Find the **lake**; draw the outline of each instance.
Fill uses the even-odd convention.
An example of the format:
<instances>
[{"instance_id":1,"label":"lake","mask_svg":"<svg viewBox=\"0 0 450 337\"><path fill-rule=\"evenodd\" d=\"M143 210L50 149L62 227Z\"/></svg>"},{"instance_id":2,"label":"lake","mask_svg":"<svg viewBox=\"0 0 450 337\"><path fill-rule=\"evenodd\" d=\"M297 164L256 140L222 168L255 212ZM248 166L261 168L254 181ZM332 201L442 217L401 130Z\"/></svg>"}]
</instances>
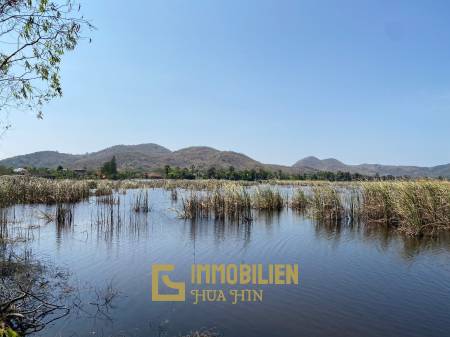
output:
<instances>
[{"instance_id":1,"label":"lake","mask_svg":"<svg viewBox=\"0 0 450 337\"><path fill-rule=\"evenodd\" d=\"M41 219L40 212L54 212L55 206L38 205L14 207L8 211L15 216L16 224L40 226L32 231L33 240L25 244L35 255L53 265L68 271L70 283L76 291L77 300L85 304L73 309L69 315L47 326L38 336L181 336L198 329L210 329L224 336L262 337L266 336L351 337L446 336L450 328L450 238L444 235L434 238L410 238L391 230L356 224L329 225L316 223L308 217L289 209L274 213L254 212L253 221L238 223L204 220L193 221L180 219L175 209L180 209L181 191L177 201L172 201L170 190L149 189L150 213L135 213L130 209L138 191L130 190L126 194L117 194L121 204L115 205L112 223L104 205L98 204L95 197L73 206L73 225L57 226ZM193 304L189 299L185 302L151 302L151 264L174 264L177 268L169 275L172 280L190 280L191 264L299 264L299 285L270 285L257 287L265 292L262 301L233 304L229 301ZM92 304L109 284L115 295L110 305L102 307Z\"/></svg>"}]
</instances>

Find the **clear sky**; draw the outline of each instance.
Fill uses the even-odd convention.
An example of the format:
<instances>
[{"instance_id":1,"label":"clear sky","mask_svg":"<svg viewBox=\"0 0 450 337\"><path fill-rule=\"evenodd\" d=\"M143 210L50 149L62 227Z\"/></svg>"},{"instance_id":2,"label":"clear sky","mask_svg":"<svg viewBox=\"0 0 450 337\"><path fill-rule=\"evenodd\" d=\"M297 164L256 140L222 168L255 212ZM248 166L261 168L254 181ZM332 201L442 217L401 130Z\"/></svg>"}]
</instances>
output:
<instances>
[{"instance_id":1,"label":"clear sky","mask_svg":"<svg viewBox=\"0 0 450 337\"><path fill-rule=\"evenodd\" d=\"M81 0L85 14L99 29L92 34L93 44L84 43L64 60L62 69L64 96L44 108L45 120L38 121L31 113L14 113L9 117L14 127L0 139L0 158L42 150L76 153L92 152L112 145L154 142L174 150L193 145L204 145L241 152L265 163L291 164L305 156L334 157L351 164L369 162L391 164L435 165L450 162L450 1L418 1L367 0L305 1L226 0L220 1L136 1Z\"/></svg>"}]
</instances>

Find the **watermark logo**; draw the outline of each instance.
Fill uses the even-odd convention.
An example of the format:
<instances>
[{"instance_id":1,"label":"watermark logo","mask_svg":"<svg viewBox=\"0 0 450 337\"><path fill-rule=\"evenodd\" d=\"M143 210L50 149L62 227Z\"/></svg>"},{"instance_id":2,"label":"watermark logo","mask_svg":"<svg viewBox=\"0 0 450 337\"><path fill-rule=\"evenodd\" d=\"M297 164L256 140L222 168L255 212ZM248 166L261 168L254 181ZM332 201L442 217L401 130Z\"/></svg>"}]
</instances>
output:
<instances>
[{"instance_id":1,"label":"watermark logo","mask_svg":"<svg viewBox=\"0 0 450 337\"><path fill-rule=\"evenodd\" d=\"M161 273L170 272L175 271L175 266L171 264L153 264L152 267L152 300L155 301L181 302L185 301L185 282L175 282L170 279L168 275L161 275L161 280L168 288L176 290L178 292L175 294L160 294L159 279Z\"/></svg>"},{"instance_id":2,"label":"watermark logo","mask_svg":"<svg viewBox=\"0 0 450 337\"><path fill-rule=\"evenodd\" d=\"M269 264L265 266L261 264L193 264L191 267L191 289L190 293L193 305L202 302L225 302L229 301L233 304L240 302L262 302L264 291L261 286L298 286L299 282L299 270L297 264ZM152 300L162 302L182 302L186 301L186 282L175 282L171 280L167 274L175 270L175 265L169 264L154 264L152 267ZM161 284L170 289L161 290ZM223 287L234 287L226 291ZM174 289L177 293L172 293Z\"/></svg>"}]
</instances>

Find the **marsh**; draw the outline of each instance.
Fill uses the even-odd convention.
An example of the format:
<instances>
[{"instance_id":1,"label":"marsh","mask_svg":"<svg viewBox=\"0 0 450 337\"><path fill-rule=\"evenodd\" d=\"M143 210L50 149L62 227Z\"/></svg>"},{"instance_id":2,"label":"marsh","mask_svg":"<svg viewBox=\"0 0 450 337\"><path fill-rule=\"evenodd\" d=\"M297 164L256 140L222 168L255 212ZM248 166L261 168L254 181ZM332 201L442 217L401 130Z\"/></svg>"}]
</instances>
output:
<instances>
[{"instance_id":1,"label":"marsh","mask_svg":"<svg viewBox=\"0 0 450 337\"><path fill-rule=\"evenodd\" d=\"M212 329L224 336L274 336L273 329L276 325L277 335L325 337L331 336L444 336L450 325L450 267L450 239L446 231L433 236L414 237L392 228L353 221L324 221L289 207L263 208L250 207L252 221L238 221L234 218L207 216L185 219L179 216L184 204L194 193L208 194L207 190L198 191L174 187L153 186L145 189L119 189L106 201L94 194L70 205L71 221L48 221L41 214L56 214L59 206L46 204L22 204L10 206L4 216L9 219L9 226L21 231L31 230L33 235L19 243L41 259L70 272L69 282L76 291L76 299L87 304L85 311L73 310L66 316L47 325L37 336L83 336L95 334L105 336L178 336L202 328ZM191 264L298 264L300 273L299 286L262 285L263 301L235 303L219 301L194 304L190 302L151 302L151 266L156 263L169 263L177 266L170 276L172 280L190 280ZM112 304L99 316L96 306L90 305L93 289L106 289ZM271 196L277 205L279 196L294 196L298 188L290 186L270 186L275 191ZM143 195L147 201L144 211L136 210L137 201L142 207ZM247 187L249 195L257 187ZM262 199L263 192L256 200L263 205ZM177 198L173 198L173 187L177 192ZM231 288L224 286L223 291L228 293ZM188 283L186 293L192 291Z\"/></svg>"}]
</instances>

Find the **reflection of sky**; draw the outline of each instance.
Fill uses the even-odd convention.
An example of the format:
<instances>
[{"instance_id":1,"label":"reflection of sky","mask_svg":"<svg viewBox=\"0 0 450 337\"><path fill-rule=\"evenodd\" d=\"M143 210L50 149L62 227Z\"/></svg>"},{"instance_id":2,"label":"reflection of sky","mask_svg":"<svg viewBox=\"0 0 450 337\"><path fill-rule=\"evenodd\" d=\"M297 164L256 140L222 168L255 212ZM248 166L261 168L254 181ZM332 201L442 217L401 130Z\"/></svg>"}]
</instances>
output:
<instances>
[{"instance_id":1,"label":"reflection of sky","mask_svg":"<svg viewBox=\"0 0 450 337\"><path fill-rule=\"evenodd\" d=\"M120 205L121 223L100 228L96 222L97 206L95 202L78 204L75 209L75 226L57 231L54 224L44 225L34 233L35 241L30 244L34 253L70 270L74 281L81 285L104 286L111 280L120 293L110 314L115 322L95 321L97 332L128 331L133 336L157 335L158 330L176 335L201 327L215 327L227 335L272 336L276 333L285 336L330 336L341 330L347 336L378 336L382 335L437 336L450 322L447 314L450 308L448 285L450 280L449 255L449 240L421 241L403 239L398 236L361 227L333 226L318 225L289 211L273 214L254 213L254 223L245 225L205 221L192 222L178 219L175 212L167 209L178 206L170 202L170 193L154 189L150 194L151 212L147 215L137 215L128 210L134 191L123 197ZM170 275L172 281L189 280L190 264L195 263L298 263L300 268L300 287L265 286L263 303L240 304L233 306L229 303L191 304L151 303L151 263L170 263L176 265L176 271ZM54 335L62 328L67 336L69 331L76 331L81 335L93 330L93 321L76 319L72 317L45 331L43 336ZM25 207L17 206L15 218L24 220L25 224L36 224L37 208L43 209L47 207ZM90 294L86 292L82 295L89 299Z\"/></svg>"}]
</instances>

